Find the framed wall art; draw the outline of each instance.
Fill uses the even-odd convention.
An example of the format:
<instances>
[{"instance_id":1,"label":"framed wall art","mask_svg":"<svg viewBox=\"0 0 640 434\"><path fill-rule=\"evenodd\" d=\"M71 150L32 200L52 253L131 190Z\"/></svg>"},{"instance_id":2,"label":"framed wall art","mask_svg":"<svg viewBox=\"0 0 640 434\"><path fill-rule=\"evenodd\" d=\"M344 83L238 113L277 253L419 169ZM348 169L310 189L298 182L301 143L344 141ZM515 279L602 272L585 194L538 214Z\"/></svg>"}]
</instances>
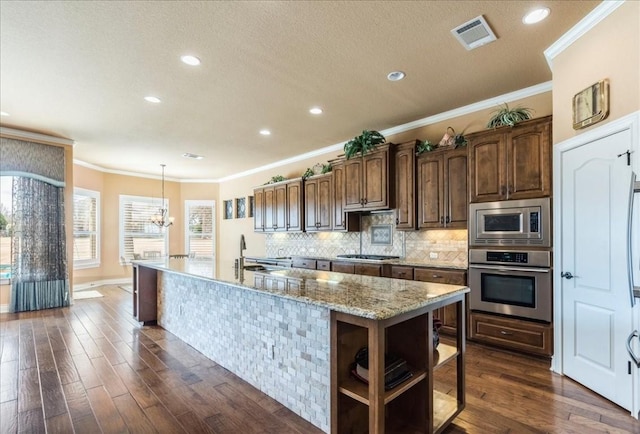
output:
<instances>
[{"instance_id":1,"label":"framed wall art","mask_svg":"<svg viewBox=\"0 0 640 434\"><path fill-rule=\"evenodd\" d=\"M392 245L392 225L387 224L383 225L371 225L371 245Z\"/></svg>"},{"instance_id":2,"label":"framed wall art","mask_svg":"<svg viewBox=\"0 0 640 434\"><path fill-rule=\"evenodd\" d=\"M584 89L576 94L573 99L573 128L577 130L590 126L603 120L609 115L609 84L608 79L604 79Z\"/></svg>"}]
</instances>

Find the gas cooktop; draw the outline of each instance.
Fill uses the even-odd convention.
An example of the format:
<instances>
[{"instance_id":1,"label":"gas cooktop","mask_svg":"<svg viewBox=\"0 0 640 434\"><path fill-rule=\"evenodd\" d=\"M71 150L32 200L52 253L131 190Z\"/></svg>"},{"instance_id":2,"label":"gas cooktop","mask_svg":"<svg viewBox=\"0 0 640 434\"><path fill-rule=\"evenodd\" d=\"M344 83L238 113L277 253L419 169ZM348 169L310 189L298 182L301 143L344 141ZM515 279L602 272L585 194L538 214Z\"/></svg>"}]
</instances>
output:
<instances>
[{"instance_id":1,"label":"gas cooktop","mask_svg":"<svg viewBox=\"0 0 640 434\"><path fill-rule=\"evenodd\" d=\"M375 260L386 260L399 259L399 256L376 255L366 254L344 254L342 255L337 255L338 258L358 259Z\"/></svg>"}]
</instances>

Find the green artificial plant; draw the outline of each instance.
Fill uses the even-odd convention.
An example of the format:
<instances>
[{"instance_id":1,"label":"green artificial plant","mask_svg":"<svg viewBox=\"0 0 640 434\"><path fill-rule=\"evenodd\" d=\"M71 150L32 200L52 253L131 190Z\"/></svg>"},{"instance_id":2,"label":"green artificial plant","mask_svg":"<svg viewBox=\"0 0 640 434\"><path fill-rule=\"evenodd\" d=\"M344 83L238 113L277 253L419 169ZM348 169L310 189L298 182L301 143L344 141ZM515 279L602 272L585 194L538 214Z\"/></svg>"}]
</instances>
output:
<instances>
[{"instance_id":1,"label":"green artificial plant","mask_svg":"<svg viewBox=\"0 0 640 434\"><path fill-rule=\"evenodd\" d=\"M532 118L532 109L520 107L510 108L506 102L502 107L492 112L493 115L487 124L487 128L495 128L503 126L508 126L513 127L518 123Z\"/></svg>"},{"instance_id":2,"label":"green artificial plant","mask_svg":"<svg viewBox=\"0 0 640 434\"><path fill-rule=\"evenodd\" d=\"M374 130L364 130L361 135L355 137L344 145L344 150L346 159L349 159L359 154L363 156L375 149L380 144L385 143L386 139L382 134Z\"/></svg>"}]
</instances>

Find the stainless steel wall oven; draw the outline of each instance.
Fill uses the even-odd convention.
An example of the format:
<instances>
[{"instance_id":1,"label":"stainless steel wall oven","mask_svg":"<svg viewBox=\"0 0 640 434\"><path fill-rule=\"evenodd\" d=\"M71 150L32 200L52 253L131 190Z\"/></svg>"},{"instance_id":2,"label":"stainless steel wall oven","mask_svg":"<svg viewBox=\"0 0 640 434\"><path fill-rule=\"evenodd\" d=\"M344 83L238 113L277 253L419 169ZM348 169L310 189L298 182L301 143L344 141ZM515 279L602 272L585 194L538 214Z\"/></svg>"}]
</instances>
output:
<instances>
[{"instance_id":1,"label":"stainless steel wall oven","mask_svg":"<svg viewBox=\"0 0 640 434\"><path fill-rule=\"evenodd\" d=\"M469 285L471 289L469 302L469 306L472 311L488 312L551 323L552 318L552 288L551 255L550 250L540 251L514 251L475 249L469 249Z\"/></svg>"}]
</instances>

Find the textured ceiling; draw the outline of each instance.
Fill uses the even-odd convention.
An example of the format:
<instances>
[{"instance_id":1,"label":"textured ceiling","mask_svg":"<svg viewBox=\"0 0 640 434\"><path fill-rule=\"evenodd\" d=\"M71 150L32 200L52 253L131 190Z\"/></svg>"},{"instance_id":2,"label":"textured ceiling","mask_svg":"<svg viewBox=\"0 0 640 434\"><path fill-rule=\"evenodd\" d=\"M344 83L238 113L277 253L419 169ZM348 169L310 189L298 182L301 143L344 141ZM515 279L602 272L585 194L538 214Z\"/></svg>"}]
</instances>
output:
<instances>
[{"instance_id":1,"label":"textured ceiling","mask_svg":"<svg viewBox=\"0 0 640 434\"><path fill-rule=\"evenodd\" d=\"M542 52L600 3L596 1L347 1L302 2L86 1L25 2L4 0L0 2L0 109L11 116L0 118L1 126L25 129L74 139L74 158L108 169L156 175L165 162L167 177L183 179L218 179L348 140L364 129L381 130L551 80L551 73ZM497 42L466 52L449 30L482 14L498 38ZM552 8L548 20L528 27L520 21L526 12L540 4ZM179 61L182 54L194 54L203 60L200 67L190 67ZM408 76L401 82L389 82L385 76L393 70L403 70ZM199 162L180 157L185 151L206 156ZM162 99L162 104L149 104L142 97L154 94ZM321 116L312 116L307 110L314 105L325 109ZM263 127L272 130L271 137L258 135Z\"/></svg>"}]
</instances>

